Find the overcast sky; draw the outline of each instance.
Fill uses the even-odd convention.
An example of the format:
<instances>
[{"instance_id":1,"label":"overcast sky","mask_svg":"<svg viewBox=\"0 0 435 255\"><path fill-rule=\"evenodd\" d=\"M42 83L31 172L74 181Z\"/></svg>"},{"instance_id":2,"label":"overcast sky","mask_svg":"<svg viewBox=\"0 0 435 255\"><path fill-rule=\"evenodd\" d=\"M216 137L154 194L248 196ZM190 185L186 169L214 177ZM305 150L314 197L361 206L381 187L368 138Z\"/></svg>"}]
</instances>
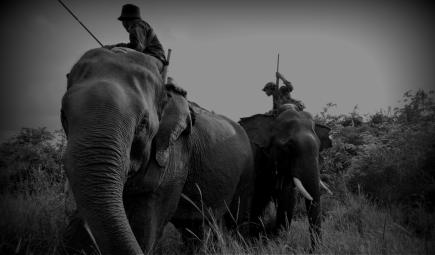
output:
<instances>
[{"instance_id":1,"label":"overcast sky","mask_svg":"<svg viewBox=\"0 0 435 255\"><path fill-rule=\"evenodd\" d=\"M173 49L169 74L188 91L188 97L202 106L236 120L253 114L266 112L271 108L272 100L261 91L265 83L274 80L277 54L280 53L280 72L294 84L293 97L303 100L309 112L318 113L327 102L335 102L339 113L349 113L357 103L360 113L373 113L380 109L395 106L405 90L432 89L434 62L433 48L435 36L432 21L433 10L412 0L407 4L396 1L252 1L145 1L97 0L91 1L63 0L105 45L128 41L128 34L117 19L124 3L134 3L140 7L142 16L155 30L165 49ZM0 57L1 61L0 94L0 141L24 127L47 127L51 130L60 128L59 112L61 99L66 87L66 74L85 51L99 46L56 0L22 1L1 1L1 37Z\"/></svg>"}]
</instances>

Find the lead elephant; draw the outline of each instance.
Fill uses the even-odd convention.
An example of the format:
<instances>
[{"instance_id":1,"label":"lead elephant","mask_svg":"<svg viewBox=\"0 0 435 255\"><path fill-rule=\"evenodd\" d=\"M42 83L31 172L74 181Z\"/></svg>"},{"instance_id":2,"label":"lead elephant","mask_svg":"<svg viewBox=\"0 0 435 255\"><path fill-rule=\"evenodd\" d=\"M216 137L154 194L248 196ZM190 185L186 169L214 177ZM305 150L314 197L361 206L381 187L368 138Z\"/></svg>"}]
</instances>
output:
<instances>
[{"instance_id":1,"label":"lead elephant","mask_svg":"<svg viewBox=\"0 0 435 255\"><path fill-rule=\"evenodd\" d=\"M62 101L61 120L68 139L68 143L64 158L66 172L77 206L77 218L71 222L66 235L66 245L73 249L90 249L85 244L95 244L101 254L141 254L150 252L161 234L164 226L170 219L180 229L190 228L196 235L204 217L191 203L209 208L218 220L227 212L228 206L234 215L238 207L240 212L239 222L249 220L250 200L244 197L252 197L253 188L248 185L252 180L254 171L252 153L248 136L240 125L223 116L212 113L186 100L184 91L176 86L164 86L154 58L132 50L115 48L111 50L101 48L87 51L73 67L69 75L67 89ZM180 199L182 192L185 199Z\"/></svg>"},{"instance_id":2,"label":"lead elephant","mask_svg":"<svg viewBox=\"0 0 435 255\"><path fill-rule=\"evenodd\" d=\"M245 129L250 137L255 158L256 173L255 190L251 216L253 220L259 219L271 199L277 201L276 231L287 223L291 223L295 201L295 189L299 189L305 198L306 207L308 215L310 234L313 248L320 233L321 224L320 217L320 185L326 188L319 178L319 150L331 146L331 141L328 136L329 128L321 125L316 126L310 113L297 111L294 107L282 107L277 114L259 114L241 119L240 123ZM257 226L262 226L261 222L257 221ZM262 229L257 228L257 232Z\"/></svg>"}]
</instances>

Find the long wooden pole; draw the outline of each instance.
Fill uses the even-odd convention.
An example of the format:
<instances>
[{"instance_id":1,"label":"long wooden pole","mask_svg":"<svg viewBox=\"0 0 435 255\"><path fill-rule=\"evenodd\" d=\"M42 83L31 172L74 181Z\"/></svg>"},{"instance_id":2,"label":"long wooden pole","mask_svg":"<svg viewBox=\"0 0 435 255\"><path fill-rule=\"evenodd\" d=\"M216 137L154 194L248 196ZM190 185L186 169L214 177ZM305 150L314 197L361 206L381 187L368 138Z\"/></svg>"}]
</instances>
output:
<instances>
[{"instance_id":1,"label":"long wooden pole","mask_svg":"<svg viewBox=\"0 0 435 255\"><path fill-rule=\"evenodd\" d=\"M275 85L276 83L275 91L273 95L273 108L274 110L277 109L277 96L279 88L279 78L277 74L279 71L279 54L278 52L277 60L277 64L276 71L275 76L276 74L276 81Z\"/></svg>"},{"instance_id":2,"label":"long wooden pole","mask_svg":"<svg viewBox=\"0 0 435 255\"><path fill-rule=\"evenodd\" d=\"M86 31L99 43L101 47L105 47L103 45L94 35L78 18L64 3L60 0L57 1L73 16Z\"/></svg>"},{"instance_id":3,"label":"long wooden pole","mask_svg":"<svg viewBox=\"0 0 435 255\"><path fill-rule=\"evenodd\" d=\"M279 57L280 57L278 52L277 61L277 66L276 71L278 74L279 70ZM276 80L277 90L279 87L279 78L276 74Z\"/></svg>"}]
</instances>

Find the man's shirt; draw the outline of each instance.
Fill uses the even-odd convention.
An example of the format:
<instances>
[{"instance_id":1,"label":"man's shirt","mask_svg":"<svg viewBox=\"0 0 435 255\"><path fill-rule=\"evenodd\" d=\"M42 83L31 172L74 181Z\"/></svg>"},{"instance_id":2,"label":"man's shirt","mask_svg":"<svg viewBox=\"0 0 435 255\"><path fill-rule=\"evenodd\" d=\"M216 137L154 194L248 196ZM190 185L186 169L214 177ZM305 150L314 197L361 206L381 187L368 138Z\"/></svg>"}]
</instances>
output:
<instances>
[{"instance_id":1,"label":"man's shirt","mask_svg":"<svg viewBox=\"0 0 435 255\"><path fill-rule=\"evenodd\" d=\"M166 65L166 59L164 50L162 45L158 39L154 31L149 24L144 21L139 19L134 21L127 29L129 33L129 38L130 40L129 47L143 53L151 55L161 60Z\"/></svg>"}]
</instances>

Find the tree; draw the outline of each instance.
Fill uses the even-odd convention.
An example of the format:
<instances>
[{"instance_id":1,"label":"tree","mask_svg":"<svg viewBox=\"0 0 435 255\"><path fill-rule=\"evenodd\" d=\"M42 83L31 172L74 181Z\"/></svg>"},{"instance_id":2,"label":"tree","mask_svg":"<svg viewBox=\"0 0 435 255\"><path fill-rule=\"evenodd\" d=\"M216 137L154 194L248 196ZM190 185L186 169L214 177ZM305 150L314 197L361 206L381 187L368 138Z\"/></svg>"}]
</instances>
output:
<instances>
[{"instance_id":1,"label":"tree","mask_svg":"<svg viewBox=\"0 0 435 255\"><path fill-rule=\"evenodd\" d=\"M412 90L410 90L404 93L402 102L404 103L404 106L400 108L395 107L395 115L400 122L410 123L415 122L421 121L433 120L435 116L435 103L433 97L434 91L425 92L425 91L420 89L414 94Z\"/></svg>"}]
</instances>

